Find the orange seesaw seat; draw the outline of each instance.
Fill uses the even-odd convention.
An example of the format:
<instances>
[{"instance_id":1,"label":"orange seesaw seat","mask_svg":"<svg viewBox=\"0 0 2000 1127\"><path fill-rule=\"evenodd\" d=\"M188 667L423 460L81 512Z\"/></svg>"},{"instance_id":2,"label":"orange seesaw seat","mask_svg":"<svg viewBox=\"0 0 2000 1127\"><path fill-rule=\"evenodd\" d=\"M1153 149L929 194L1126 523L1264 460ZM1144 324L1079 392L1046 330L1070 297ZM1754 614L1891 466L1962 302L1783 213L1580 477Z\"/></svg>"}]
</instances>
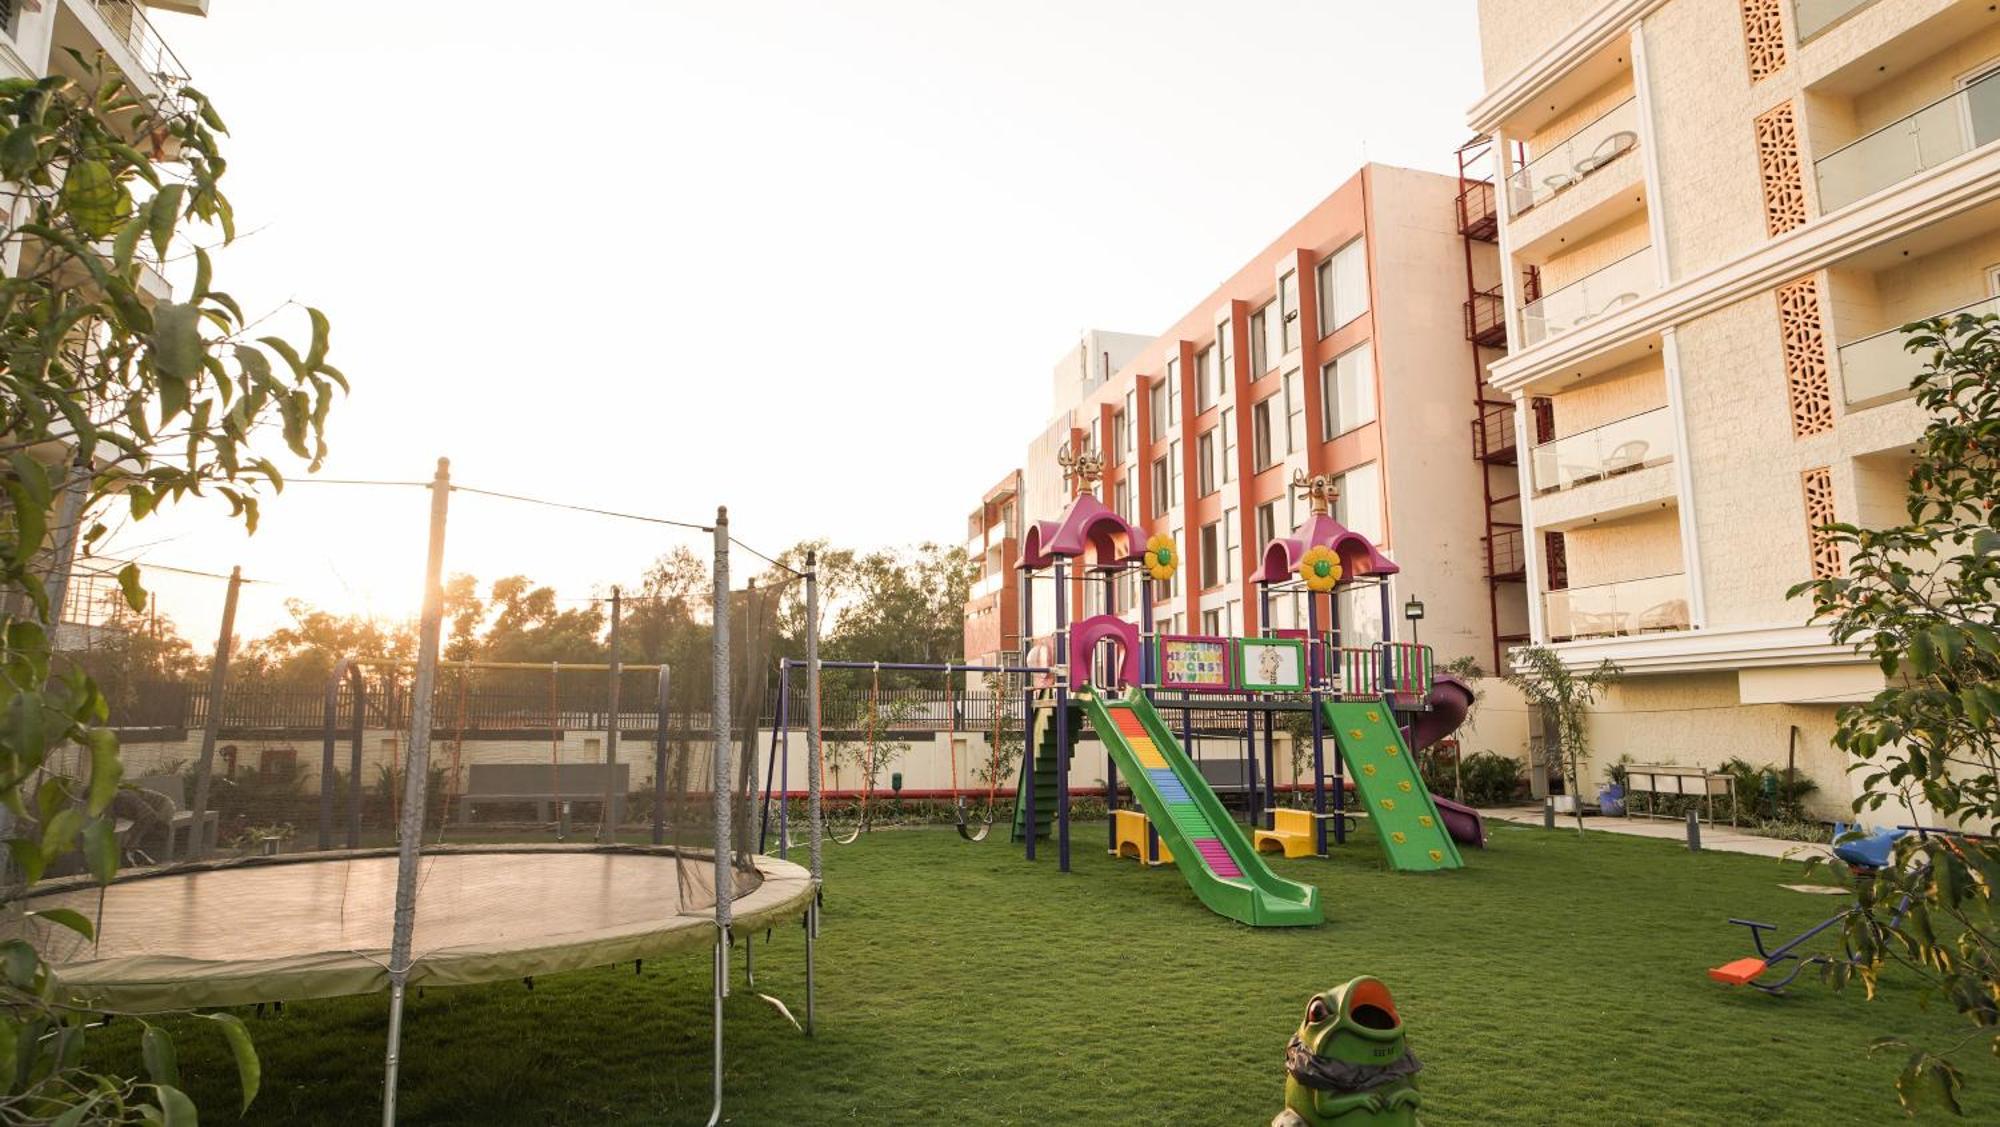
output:
<instances>
[{"instance_id":1,"label":"orange seesaw seat","mask_svg":"<svg viewBox=\"0 0 2000 1127\"><path fill-rule=\"evenodd\" d=\"M1713 980L1731 985L1748 985L1768 968L1768 962L1762 958L1745 957L1708 970L1707 975Z\"/></svg>"}]
</instances>

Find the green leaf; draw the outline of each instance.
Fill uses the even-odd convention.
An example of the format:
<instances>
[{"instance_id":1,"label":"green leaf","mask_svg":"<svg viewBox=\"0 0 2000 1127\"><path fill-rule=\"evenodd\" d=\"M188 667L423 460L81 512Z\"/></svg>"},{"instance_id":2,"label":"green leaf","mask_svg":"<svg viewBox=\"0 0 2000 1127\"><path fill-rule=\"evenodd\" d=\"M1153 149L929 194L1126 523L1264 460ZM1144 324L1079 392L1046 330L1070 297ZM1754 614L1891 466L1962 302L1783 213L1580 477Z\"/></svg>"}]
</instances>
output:
<instances>
[{"instance_id":1,"label":"green leaf","mask_svg":"<svg viewBox=\"0 0 2000 1127\"><path fill-rule=\"evenodd\" d=\"M86 827L83 834L83 851L92 876L101 885L109 884L115 877L120 864L120 851L115 824L112 819L100 817L92 820Z\"/></svg>"},{"instance_id":2,"label":"green leaf","mask_svg":"<svg viewBox=\"0 0 2000 1127\"><path fill-rule=\"evenodd\" d=\"M40 966L39 956L32 946L23 940L8 940L0 951L0 970L4 970L7 981L19 989L26 990L31 989Z\"/></svg>"},{"instance_id":3,"label":"green leaf","mask_svg":"<svg viewBox=\"0 0 2000 1127\"><path fill-rule=\"evenodd\" d=\"M8 722L9 734L15 756L24 762L31 757L38 762L46 746L46 733L40 698L32 693L17 693L10 704Z\"/></svg>"},{"instance_id":4,"label":"green leaf","mask_svg":"<svg viewBox=\"0 0 2000 1127\"><path fill-rule=\"evenodd\" d=\"M67 851L73 844L84 823L84 815L75 806L64 806L53 814L47 821L42 833L41 848L44 854L52 859Z\"/></svg>"},{"instance_id":5,"label":"green leaf","mask_svg":"<svg viewBox=\"0 0 2000 1127\"><path fill-rule=\"evenodd\" d=\"M89 919L73 909L63 908L51 908L25 912L24 916L40 919L64 927L77 933L89 940L95 937L94 929Z\"/></svg>"},{"instance_id":6,"label":"green leaf","mask_svg":"<svg viewBox=\"0 0 2000 1127\"><path fill-rule=\"evenodd\" d=\"M8 132L5 138L0 140L0 170L10 179L20 179L37 164L39 159L38 140L39 129L31 124L22 124Z\"/></svg>"},{"instance_id":7,"label":"green leaf","mask_svg":"<svg viewBox=\"0 0 2000 1127\"><path fill-rule=\"evenodd\" d=\"M149 1078L164 1091L180 1084L176 1049L172 1040L165 1030L157 1026L147 1025L142 1035L141 1044L142 1058Z\"/></svg>"},{"instance_id":8,"label":"green leaf","mask_svg":"<svg viewBox=\"0 0 2000 1127\"><path fill-rule=\"evenodd\" d=\"M130 209L130 193L119 183L108 165L100 160L86 159L70 164L60 194L61 202L80 228L93 239L101 239L110 235L118 222Z\"/></svg>"},{"instance_id":9,"label":"green leaf","mask_svg":"<svg viewBox=\"0 0 2000 1127\"><path fill-rule=\"evenodd\" d=\"M199 328L200 307L193 304L166 302L156 306L153 312L154 327L148 342L153 368L163 378L161 421L175 417L186 404L186 383L198 377L201 371L204 347ZM181 384L178 403L167 402L165 385L169 379Z\"/></svg>"},{"instance_id":10,"label":"green leaf","mask_svg":"<svg viewBox=\"0 0 2000 1127\"><path fill-rule=\"evenodd\" d=\"M250 1035L240 1019L228 1012L204 1015L221 1026L237 1066L242 1097L241 1110L246 1113L259 1090L261 1081L261 1064Z\"/></svg>"},{"instance_id":11,"label":"green leaf","mask_svg":"<svg viewBox=\"0 0 2000 1127\"><path fill-rule=\"evenodd\" d=\"M135 613L142 612L148 603L148 595L142 585L139 567L136 563L127 563L117 574L117 579L128 607Z\"/></svg>"},{"instance_id":12,"label":"green leaf","mask_svg":"<svg viewBox=\"0 0 2000 1127\"><path fill-rule=\"evenodd\" d=\"M93 728L84 736L90 752L91 771L88 795L88 812L94 816L102 813L114 798L121 781L123 771L116 734L111 729Z\"/></svg>"},{"instance_id":13,"label":"green leaf","mask_svg":"<svg viewBox=\"0 0 2000 1127\"><path fill-rule=\"evenodd\" d=\"M312 338L305 364L309 368L316 370L323 364L329 344L329 322L322 310L312 307L306 307L312 329Z\"/></svg>"},{"instance_id":14,"label":"green leaf","mask_svg":"<svg viewBox=\"0 0 2000 1127\"><path fill-rule=\"evenodd\" d=\"M119 231L113 243L113 262L120 271L130 268L138 241L145 229L141 223L131 222L124 225Z\"/></svg>"},{"instance_id":15,"label":"green leaf","mask_svg":"<svg viewBox=\"0 0 2000 1127\"><path fill-rule=\"evenodd\" d=\"M175 228L180 216L185 190L184 185L170 183L159 191L150 204L148 226L157 255L162 258L167 255Z\"/></svg>"},{"instance_id":16,"label":"green leaf","mask_svg":"<svg viewBox=\"0 0 2000 1127\"><path fill-rule=\"evenodd\" d=\"M35 841L23 838L14 838L7 841L9 855L24 884L31 885L39 880L46 867L46 859Z\"/></svg>"},{"instance_id":17,"label":"green leaf","mask_svg":"<svg viewBox=\"0 0 2000 1127\"><path fill-rule=\"evenodd\" d=\"M176 1087L162 1084L155 1086L159 1096L163 1124L167 1127L198 1127L198 1115L196 1107L190 1098Z\"/></svg>"}]
</instances>

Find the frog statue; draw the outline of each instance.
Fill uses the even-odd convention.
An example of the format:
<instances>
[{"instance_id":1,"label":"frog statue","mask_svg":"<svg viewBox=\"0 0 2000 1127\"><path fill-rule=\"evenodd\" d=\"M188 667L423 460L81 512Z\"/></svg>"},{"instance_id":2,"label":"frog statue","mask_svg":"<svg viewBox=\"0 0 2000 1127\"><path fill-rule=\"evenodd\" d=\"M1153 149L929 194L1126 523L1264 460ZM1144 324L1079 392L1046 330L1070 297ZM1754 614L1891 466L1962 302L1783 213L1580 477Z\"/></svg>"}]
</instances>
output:
<instances>
[{"instance_id":1,"label":"frog statue","mask_svg":"<svg viewBox=\"0 0 2000 1127\"><path fill-rule=\"evenodd\" d=\"M1272 1120L1272 1127L1415 1127L1420 1099L1414 1079L1421 1066L1406 1046L1403 1027L1388 989L1380 980L1365 975L1310 998L1301 1024L1287 1047L1284 1109Z\"/></svg>"}]
</instances>

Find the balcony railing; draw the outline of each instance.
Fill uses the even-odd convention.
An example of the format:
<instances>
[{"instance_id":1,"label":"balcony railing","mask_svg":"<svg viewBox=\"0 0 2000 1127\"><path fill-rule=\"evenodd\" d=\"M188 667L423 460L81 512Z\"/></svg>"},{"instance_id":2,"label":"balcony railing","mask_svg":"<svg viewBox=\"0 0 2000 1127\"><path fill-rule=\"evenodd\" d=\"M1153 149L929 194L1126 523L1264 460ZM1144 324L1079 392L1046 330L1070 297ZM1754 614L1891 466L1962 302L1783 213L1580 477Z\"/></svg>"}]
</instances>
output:
<instances>
[{"instance_id":1,"label":"balcony railing","mask_svg":"<svg viewBox=\"0 0 2000 1127\"><path fill-rule=\"evenodd\" d=\"M1466 338L1471 342L1482 347L1503 348L1506 344L1505 305L1501 287L1496 286L1491 289L1474 291L1463 306Z\"/></svg>"},{"instance_id":2,"label":"balcony railing","mask_svg":"<svg viewBox=\"0 0 2000 1127\"><path fill-rule=\"evenodd\" d=\"M91 0L92 6L137 60L142 70L155 81L164 93L170 96L177 94L180 86L189 80L190 74L133 0Z\"/></svg>"},{"instance_id":3,"label":"balcony railing","mask_svg":"<svg viewBox=\"0 0 2000 1127\"><path fill-rule=\"evenodd\" d=\"M1582 127L1563 142L1538 155L1509 177L1509 217L1518 216L1617 160L1637 147L1639 122L1636 98L1628 98Z\"/></svg>"},{"instance_id":4,"label":"balcony railing","mask_svg":"<svg viewBox=\"0 0 2000 1127\"><path fill-rule=\"evenodd\" d=\"M1821 158L1814 164L1822 213L1829 213L2000 138L2000 72L1980 79Z\"/></svg>"},{"instance_id":5,"label":"balcony railing","mask_svg":"<svg viewBox=\"0 0 2000 1127\"><path fill-rule=\"evenodd\" d=\"M1900 326L1840 345L1837 349L1845 398L1850 407L1868 405L1909 394L1917 377L1928 366L1925 354L1908 352L1904 347L1905 335ZM1948 319L1962 315L1979 316L2000 316L2000 298L1989 298L1933 316Z\"/></svg>"},{"instance_id":6,"label":"balcony railing","mask_svg":"<svg viewBox=\"0 0 2000 1127\"><path fill-rule=\"evenodd\" d=\"M1875 0L1794 0L1794 25L1797 38L1803 43L1854 11L1871 4Z\"/></svg>"},{"instance_id":7,"label":"balcony railing","mask_svg":"<svg viewBox=\"0 0 2000 1127\"><path fill-rule=\"evenodd\" d=\"M1657 290L1658 281L1652 249L1648 246L1599 270L1527 304L1522 311L1522 329L1528 345L1580 328Z\"/></svg>"},{"instance_id":8,"label":"balcony railing","mask_svg":"<svg viewBox=\"0 0 2000 1127\"><path fill-rule=\"evenodd\" d=\"M1633 580L1547 592L1544 597L1545 626L1551 642L1689 629L1686 575L1674 573Z\"/></svg>"},{"instance_id":9,"label":"balcony railing","mask_svg":"<svg viewBox=\"0 0 2000 1127\"><path fill-rule=\"evenodd\" d=\"M1532 459L1534 489L1540 494L1566 489L1591 481L1670 461L1675 443L1669 408L1661 407L1535 446Z\"/></svg>"}]
</instances>

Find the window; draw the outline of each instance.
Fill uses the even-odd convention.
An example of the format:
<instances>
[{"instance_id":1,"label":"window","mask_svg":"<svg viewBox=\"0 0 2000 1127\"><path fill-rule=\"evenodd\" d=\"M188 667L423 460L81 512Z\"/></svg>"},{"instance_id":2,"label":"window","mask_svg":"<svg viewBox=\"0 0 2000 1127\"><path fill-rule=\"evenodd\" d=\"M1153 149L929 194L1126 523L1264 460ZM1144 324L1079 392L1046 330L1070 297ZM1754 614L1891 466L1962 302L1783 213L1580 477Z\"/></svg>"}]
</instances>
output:
<instances>
[{"instance_id":1,"label":"window","mask_svg":"<svg viewBox=\"0 0 2000 1127\"><path fill-rule=\"evenodd\" d=\"M1197 398L1197 413L1205 411L1214 405L1216 394L1216 378L1213 348L1205 348L1197 352L1195 365Z\"/></svg>"},{"instance_id":2,"label":"window","mask_svg":"<svg viewBox=\"0 0 2000 1127\"><path fill-rule=\"evenodd\" d=\"M1286 454L1294 454L1304 450L1304 404L1299 369L1288 370L1281 378L1286 415Z\"/></svg>"},{"instance_id":3,"label":"window","mask_svg":"<svg viewBox=\"0 0 2000 1127\"><path fill-rule=\"evenodd\" d=\"M1167 387L1166 393L1167 429L1177 428L1180 424L1181 376L1179 360L1177 356L1167 361L1165 380Z\"/></svg>"},{"instance_id":4,"label":"window","mask_svg":"<svg viewBox=\"0 0 2000 1127\"><path fill-rule=\"evenodd\" d=\"M1129 452L1127 444L1127 419L1123 410L1114 412L1112 419L1112 437L1109 462L1113 465L1122 465L1127 459Z\"/></svg>"},{"instance_id":5,"label":"window","mask_svg":"<svg viewBox=\"0 0 2000 1127\"><path fill-rule=\"evenodd\" d=\"M1120 516L1129 521L1136 519L1132 509L1132 500L1130 482L1122 476L1115 485L1114 494L1114 511Z\"/></svg>"},{"instance_id":6,"label":"window","mask_svg":"<svg viewBox=\"0 0 2000 1127\"><path fill-rule=\"evenodd\" d=\"M1227 636L1227 628L1224 619L1224 612L1220 610L1203 610L1201 618L1203 634L1213 636Z\"/></svg>"},{"instance_id":7,"label":"window","mask_svg":"<svg viewBox=\"0 0 2000 1127\"><path fill-rule=\"evenodd\" d=\"M1369 302L1365 240L1357 238L1320 263L1317 271L1320 336L1328 335L1368 310Z\"/></svg>"},{"instance_id":8,"label":"window","mask_svg":"<svg viewBox=\"0 0 2000 1127\"><path fill-rule=\"evenodd\" d=\"M1163 515L1171 506L1170 499L1170 481L1167 458L1163 456L1153 462L1152 475L1153 516Z\"/></svg>"},{"instance_id":9,"label":"window","mask_svg":"<svg viewBox=\"0 0 2000 1127\"><path fill-rule=\"evenodd\" d=\"M1217 587L1223 580L1219 564L1222 555L1219 522L1210 522L1202 526L1200 532L1200 569L1202 590Z\"/></svg>"},{"instance_id":10,"label":"window","mask_svg":"<svg viewBox=\"0 0 2000 1127\"><path fill-rule=\"evenodd\" d=\"M1255 512L1256 528L1255 532L1260 551L1278 537L1277 520L1277 501L1271 501L1258 506Z\"/></svg>"},{"instance_id":11,"label":"window","mask_svg":"<svg viewBox=\"0 0 2000 1127\"><path fill-rule=\"evenodd\" d=\"M1125 394L1123 417L1125 430L1124 439L1126 460L1130 460L1136 453L1136 391L1129 391Z\"/></svg>"},{"instance_id":12,"label":"window","mask_svg":"<svg viewBox=\"0 0 2000 1127\"><path fill-rule=\"evenodd\" d=\"M1236 448L1234 429L1234 408L1224 408L1221 413L1218 428L1220 439L1220 461L1218 478L1221 483L1227 483L1234 480Z\"/></svg>"},{"instance_id":13,"label":"window","mask_svg":"<svg viewBox=\"0 0 2000 1127\"><path fill-rule=\"evenodd\" d=\"M1250 377L1253 381L1264 375L1270 368L1270 339L1272 302L1252 313L1249 321Z\"/></svg>"},{"instance_id":14,"label":"window","mask_svg":"<svg viewBox=\"0 0 2000 1127\"><path fill-rule=\"evenodd\" d=\"M1345 527L1361 534L1379 545L1383 539L1379 472L1376 463L1369 463L1343 473L1336 480L1337 496L1333 516Z\"/></svg>"},{"instance_id":15,"label":"window","mask_svg":"<svg viewBox=\"0 0 2000 1127\"><path fill-rule=\"evenodd\" d=\"M1274 464L1271 413L1273 396L1261 400L1254 405L1252 418L1253 462L1254 469L1260 472Z\"/></svg>"},{"instance_id":16,"label":"window","mask_svg":"<svg viewBox=\"0 0 2000 1127\"><path fill-rule=\"evenodd\" d=\"M1166 430L1168 414L1166 380L1155 380L1149 388L1149 435L1151 439L1156 440L1162 437Z\"/></svg>"},{"instance_id":17,"label":"window","mask_svg":"<svg viewBox=\"0 0 2000 1127\"><path fill-rule=\"evenodd\" d=\"M1183 498L1182 492L1183 464L1182 445L1179 440L1174 440L1170 446L1169 462L1170 482L1170 505L1177 507L1182 504Z\"/></svg>"},{"instance_id":18,"label":"window","mask_svg":"<svg viewBox=\"0 0 2000 1127\"><path fill-rule=\"evenodd\" d=\"M1340 629L1339 643L1344 647L1366 647L1382 640L1381 601L1380 591L1372 587L1360 587L1345 590L1336 595Z\"/></svg>"},{"instance_id":19,"label":"window","mask_svg":"<svg viewBox=\"0 0 2000 1127\"><path fill-rule=\"evenodd\" d=\"M1322 399L1325 412L1322 438L1329 439L1376 420L1372 354L1372 345L1364 343L1339 356L1324 366L1322 372Z\"/></svg>"},{"instance_id":20,"label":"window","mask_svg":"<svg viewBox=\"0 0 2000 1127\"><path fill-rule=\"evenodd\" d=\"M1288 271L1279 281L1279 301L1282 330L1280 356L1288 354L1298 348L1300 340L1298 321L1299 315L1296 271Z\"/></svg>"},{"instance_id":21,"label":"window","mask_svg":"<svg viewBox=\"0 0 2000 1127\"><path fill-rule=\"evenodd\" d=\"M1223 635L1228 636L1235 636L1239 634L1242 625L1241 608L1241 600L1231 600L1223 607Z\"/></svg>"},{"instance_id":22,"label":"window","mask_svg":"<svg viewBox=\"0 0 2000 1127\"><path fill-rule=\"evenodd\" d=\"M1238 553L1237 530L1237 518L1238 510L1231 508L1224 511L1220 522L1221 528L1221 558L1219 568L1222 581L1226 583L1235 581L1236 575L1236 565Z\"/></svg>"},{"instance_id":23,"label":"window","mask_svg":"<svg viewBox=\"0 0 2000 1127\"><path fill-rule=\"evenodd\" d=\"M1215 429L1211 428L1200 435L1198 439L1198 479L1200 496L1207 496L1215 492L1217 488L1215 469Z\"/></svg>"},{"instance_id":24,"label":"window","mask_svg":"<svg viewBox=\"0 0 2000 1127\"><path fill-rule=\"evenodd\" d=\"M1233 359L1234 355L1231 322L1225 320L1216 325L1216 349L1218 356L1218 398L1226 398L1233 379Z\"/></svg>"}]
</instances>

